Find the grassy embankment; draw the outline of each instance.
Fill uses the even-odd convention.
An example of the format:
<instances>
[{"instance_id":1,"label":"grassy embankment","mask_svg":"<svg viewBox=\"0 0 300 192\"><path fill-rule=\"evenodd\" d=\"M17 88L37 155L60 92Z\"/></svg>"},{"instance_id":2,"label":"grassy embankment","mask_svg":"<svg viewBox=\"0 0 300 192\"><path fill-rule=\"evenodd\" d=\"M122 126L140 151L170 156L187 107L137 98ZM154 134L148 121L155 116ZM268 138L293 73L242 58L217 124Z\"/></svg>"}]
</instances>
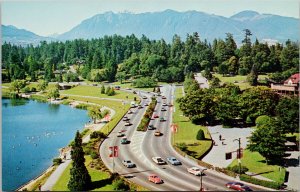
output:
<instances>
[{"instance_id":1,"label":"grassy embankment","mask_svg":"<svg viewBox=\"0 0 300 192\"><path fill-rule=\"evenodd\" d=\"M103 98L110 98L126 100L128 96L128 100L133 100L135 96L138 100L138 96L131 93L126 92L122 91L116 90L116 94L112 96L108 96L105 94L101 94L101 89L100 87L90 86L84 86L80 85L73 88L67 90L63 90L59 92L62 94L67 94L76 95L89 96Z\"/></svg>"},{"instance_id":2,"label":"grassy embankment","mask_svg":"<svg viewBox=\"0 0 300 192\"><path fill-rule=\"evenodd\" d=\"M89 98L86 98L78 96L70 96L69 99L73 99L79 101L84 101L84 102L88 101L88 103L94 103L112 108L116 113L114 117L112 117L111 121L107 124L101 129L104 133L109 133L113 129L130 107L127 103L124 107L120 101L116 101L102 100L94 98L93 99ZM113 187L111 181L109 180L110 176L109 173L91 168L87 165L91 162L91 160L90 156L86 156L86 165L89 172L94 183L94 187L93 191L112 191ZM70 176L70 173L71 163L64 171L58 181L51 190L59 191L63 191L68 190L67 188L67 184L69 180ZM146 190L146 189L140 186L136 186L139 191Z\"/></svg>"},{"instance_id":3,"label":"grassy embankment","mask_svg":"<svg viewBox=\"0 0 300 192\"><path fill-rule=\"evenodd\" d=\"M114 82L113 85L116 86L120 86L122 88L128 88L136 90L151 91L153 91L153 88L135 88L130 81L125 81L121 84L120 82ZM160 85L167 84L169 83L163 82L158 82L157 85Z\"/></svg>"},{"instance_id":4,"label":"grassy embankment","mask_svg":"<svg viewBox=\"0 0 300 192\"><path fill-rule=\"evenodd\" d=\"M235 75L237 76L227 76L223 77L223 75L219 74L214 74L212 75L218 78L219 78L222 83L228 82L229 83L234 83L234 84L239 86L241 90L244 90L248 88L252 87L247 81L247 76ZM267 76L268 75L260 75L259 74L258 79L264 80Z\"/></svg>"},{"instance_id":5,"label":"grassy embankment","mask_svg":"<svg viewBox=\"0 0 300 192\"><path fill-rule=\"evenodd\" d=\"M202 126L193 124L188 118L182 115L182 111L180 111L179 107L179 103L175 101L174 103L175 111L173 114L173 123L174 123L178 125L178 130L176 134L175 132L175 139L173 134L172 136L172 140L173 138L176 144L179 143L183 143L187 144L187 153L197 159L201 157L210 147L212 143L210 139L211 139L207 127ZM196 138L197 134L200 129L204 130L206 140L197 140ZM177 99L183 96L182 93L182 88L177 87L175 91L175 99ZM195 145L192 144L197 144Z\"/></svg>"},{"instance_id":6,"label":"grassy embankment","mask_svg":"<svg viewBox=\"0 0 300 192\"><path fill-rule=\"evenodd\" d=\"M89 164L91 163L92 159L90 156L85 156L86 162L85 160L85 164L91 177L94 186L94 183L99 183L99 185L92 191L113 191L113 186L110 184L112 183L100 182L103 181L108 180L110 177L109 173L105 172L102 172L90 167ZM70 178L70 171L72 164L73 163L70 163L62 174L58 180L58 182L53 186L52 190L55 191L69 191L67 185Z\"/></svg>"},{"instance_id":7,"label":"grassy embankment","mask_svg":"<svg viewBox=\"0 0 300 192\"><path fill-rule=\"evenodd\" d=\"M279 183L283 183L284 182L285 174L285 170L284 168L280 168L280 166L274 165L267 165L265 161L265 158L261 156L258 152L252 152L248 150L246 150L245 149L243 158L241 160L242 166L246 166L249 170L249 172L255 173L262 176L277 182ZM229 166L230 167L237 165L238 165L238 162L236 158Z\"/></svg>"}]
</instances>

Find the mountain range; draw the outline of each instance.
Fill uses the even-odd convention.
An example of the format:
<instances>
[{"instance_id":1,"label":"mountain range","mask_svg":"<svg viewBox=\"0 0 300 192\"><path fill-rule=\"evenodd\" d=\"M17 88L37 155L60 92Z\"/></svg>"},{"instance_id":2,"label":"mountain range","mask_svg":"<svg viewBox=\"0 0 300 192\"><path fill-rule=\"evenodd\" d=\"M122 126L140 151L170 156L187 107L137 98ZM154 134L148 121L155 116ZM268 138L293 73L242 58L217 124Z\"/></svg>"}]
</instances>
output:
<instances>
[{"instance_id":1,"label":"mountain range","mask_svg":"<svg viewBox=\"0 0 300 192\"><path fill-rule=\"evenodd\" d=\"M2 40L17 44L36 43L41 40L52 41L57 40L62 41L80 38L87 39L103 37L103 36L116 34L124 36L134 34L138 37L144 35L151 39L164 39L168 42L172 42L172 37L176 34L180 36L184 40L187 34L191 34L196 31L202 40L206 39L210 42L216 38L225 38L226 33L231 33L239 45L244 37L244 29L250 29L252 33L252 41L256 38L261 41L277 42L275 41L283 42L289 39L296 41L299 40L299 19L295 18L269 14L262 14L252 11L242 11L228 18L226 17L195 11L178 12L173 10L166 10L161 12L149 12L136 14L130 13L118 13L108 12L96 15L83 21L69 31L62 34L49 37L45 37L39 36L31 32L10 26L2 26Z\"/></svg>"},{"instance_id":2,"label":"mountain range","mask_svg":"<svg viewBox=\"0 0 300 192\"><path fill-rule=\"evenodd\" d=\"M11 25L5 26L6 25L1 25L2 41L5 42L9 42L16 45L20 45L22 46L30 44L36 45L40 43L40 41L55 41L57 40L50 37L46 37L40 36L34 33L24 29L20 29L16 27Z\"/></svg>"}]
</instances>

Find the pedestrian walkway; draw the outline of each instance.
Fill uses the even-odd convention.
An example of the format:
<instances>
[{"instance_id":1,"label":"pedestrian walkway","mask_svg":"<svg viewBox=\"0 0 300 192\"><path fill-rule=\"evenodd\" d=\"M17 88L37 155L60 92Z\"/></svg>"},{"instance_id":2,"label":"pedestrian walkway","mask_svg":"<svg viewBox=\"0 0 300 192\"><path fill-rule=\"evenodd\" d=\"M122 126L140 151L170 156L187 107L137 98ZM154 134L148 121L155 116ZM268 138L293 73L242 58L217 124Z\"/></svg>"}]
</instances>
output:
<instances>
[{"instance_id":1,"label":"pedestrian walkway","mask_svg":"<svg viewBox=\"0 0 300 192\"><path fill-rule=\"evenodd\" d=\"M286 164L287 168L286 168L288 176L288 181L285 183L288 187L288 189L299 190L300 190L300 169L299 164L300 152L298 151L292 151L286 153L291 155L290 156L286 158Z\"/></svg>"},{"instance_id":2,"label":"pedestrian walkway","mask_svg":"<svg viewBox=\"0 0 300 192\"><path fill-rule=\"evenodd\" d=\"M235 139L241 138L241 148L245 148L248 143L247 138L252 134L250 133L254 130L251 128L222 128L222 125L221 125L209 127L208 128L212 137L212 139L215 143L215 144L211 150L202 160L203 161L208 163L216 167L226 168L236 157L236 152L238 148L238 143ZM227 153L228 152L234 152L233 154L233 158L228 160L225 159L225 153ZM220 134L221 136L221 141L220 138Z\"/></svg>"},{"instance_id":3,"label":"pedestrian walkway","mask_svg":"<svg viewBox=\"0 0 300 192\"><path fill-rule=\"evenodd\" d=\"M196 73L194 77L195 79L198 83L201 89L202 88L209 88L208 81L205 77L203 77L201 73L197 73L197 75Z\"/></svg>"}]
</instances>

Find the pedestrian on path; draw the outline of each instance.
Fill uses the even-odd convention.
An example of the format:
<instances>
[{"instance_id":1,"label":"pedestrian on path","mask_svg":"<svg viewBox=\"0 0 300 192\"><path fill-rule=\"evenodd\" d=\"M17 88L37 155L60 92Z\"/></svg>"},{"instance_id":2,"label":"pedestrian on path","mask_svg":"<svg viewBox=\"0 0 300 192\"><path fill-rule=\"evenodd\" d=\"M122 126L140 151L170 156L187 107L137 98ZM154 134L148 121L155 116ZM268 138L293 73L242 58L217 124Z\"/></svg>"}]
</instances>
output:
<instances>
[{"instance_id":1,"label":"pedestrian on path","mask_svg":"<svg viewBox=\"0 0 300 192\"><path fill-rule=\"evenodd\" d=\"M222 136L220 134L219 136L219 140L221 141L222 140Z\"/></svg>"}]
</instances>

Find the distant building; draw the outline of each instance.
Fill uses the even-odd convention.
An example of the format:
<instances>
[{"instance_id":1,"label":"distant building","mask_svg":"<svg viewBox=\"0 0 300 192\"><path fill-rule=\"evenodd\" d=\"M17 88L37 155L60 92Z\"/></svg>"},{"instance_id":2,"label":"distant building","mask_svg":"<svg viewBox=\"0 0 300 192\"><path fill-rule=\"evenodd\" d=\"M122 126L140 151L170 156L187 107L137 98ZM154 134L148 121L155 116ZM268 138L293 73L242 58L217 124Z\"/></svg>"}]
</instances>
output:
<instances>
[{"instance_id":1,"label":"distant building","mask_svg":"<svg viewBox=\"0 0 300 192\"><path fill-rule=\"evenodd\" d=\"M300 73L297 73L293 75L285 81L284 80L284 84L271 84L271 89L276 91L277 93L287 95L299 95L299 93Z\"/></svg>"},{"instance_id":2,"label":"distant building","mask_svg":"<svg viewBox=\"0 0 300 192\"><path fill-rule=\"evenodd\" d=\"M71 89L72 87L72 85L63 83L59 83L59 89L62 90Z\"/></svg>"}]
</instances>

